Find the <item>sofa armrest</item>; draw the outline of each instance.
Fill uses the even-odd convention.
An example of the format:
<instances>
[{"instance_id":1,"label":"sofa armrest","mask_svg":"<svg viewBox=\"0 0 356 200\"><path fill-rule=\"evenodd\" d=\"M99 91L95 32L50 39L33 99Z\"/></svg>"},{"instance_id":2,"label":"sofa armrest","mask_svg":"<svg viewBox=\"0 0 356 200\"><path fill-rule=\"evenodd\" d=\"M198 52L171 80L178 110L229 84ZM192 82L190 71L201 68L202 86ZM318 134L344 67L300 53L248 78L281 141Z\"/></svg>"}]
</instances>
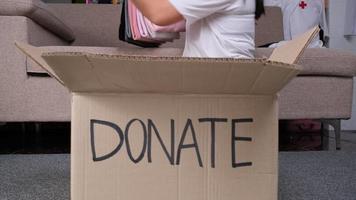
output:
<instances>
[{"instance_id":1,"label":"sofa armrest","mask_svg":"<svg viewBox=\"0 0 356 200\"><path fill-rule=\"evenodd\" d=\"M73 42L72 46L87 46L110 47L129 47L133 45L120 41L118 37L118 33L120 21L121 9L121 5L105 4L48 4L48 6L55 10L61 20L72 28L77 39Z\"/></svg>"},{"instance_id":2,"label":"sofa armrest","mask_svg":"<svg viewBox=\"0 0 356 200\"><path fill-rule=\"evenodd\" d=\"M46 4L39 0L0 0L0 15L5 16L24 16L29 18L46 29L60 37L64 40L71 42L75 40L75 37L73 31L57 17L54 10L47 6Z\"/></svg>"},{"instance_id":3,"label":"sofa armrest","mask_svg":"<svg viewBox=\"0 0 356 200\"><path fill-rule=\"evenodd\" d=\"M35 45L67 45L69 44L37 24L27 17L21 16L0 16L0 94L0 121L16 122L17 121L66 121L70 120L70 97L69 93L65 88L52 78L28 76L30 58L26 57L15 45L15 41L29 43Z\"/></svg>"},{"instance_id":4,"label":"sofa armrest","mask_svg":"<svg viewBox=\"0 0 356 200\"><path fill-rule=\"evenodd\" d=\"M63 40L45 29L41 26L31 20L27 18L28 19L26 24L27 36L28 43L33 45L36 46L67 46L71 44ZM32 59L27 58L26 61L26 69L27 75L32 76L47 76L47 75L46 71L41 68L38 64L32 61Z\"/></svg>"},{"instance_id":5,"label":"sofa armrest","mask_svg":"<svg viewBox=\"0 0 356 200\"><path fill-rule=\"evenodd\" d=\"M14 70L14 73L19 74L19 76L27 77L27 75L40 73L44 75L44 70L35 64L32 60L27 58L22 54L18 54L17 50L15 47L15 41L25 42L31 44L35 46L67 46L70 44L63 40L37 24L30 19L26 17L22 16L0 16L0 45L0 53L1 51L0 60L0 72L4 72L8 70ZM25 61L18 62L22 60Z\"/></svg>"}]
</instances>

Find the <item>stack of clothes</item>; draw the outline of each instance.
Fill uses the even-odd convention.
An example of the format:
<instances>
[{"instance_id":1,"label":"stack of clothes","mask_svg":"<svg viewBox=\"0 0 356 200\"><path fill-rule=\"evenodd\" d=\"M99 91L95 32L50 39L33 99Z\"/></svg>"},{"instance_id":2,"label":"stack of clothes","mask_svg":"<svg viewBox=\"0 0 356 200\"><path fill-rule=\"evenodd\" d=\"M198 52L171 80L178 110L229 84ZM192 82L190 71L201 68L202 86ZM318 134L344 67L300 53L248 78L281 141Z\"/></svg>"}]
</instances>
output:
<instances>
[{"instance_id":1,"label":"stack of clothes","mask_svg":"<svg viewBox=\"0 0 356 200\"><path fill-rule=\"evenodd\" d=\"M185 31L185 20L180 21L171 25L165 26L159 26L154 24L143 15L136 7L131 0L122 0L121 5L122 3L121 21L119 29L119 39L126 42L139 46L144 47L158 47L162 44L166 42L171 42L176 39L180 37L179 33Z\"/></svg>"}]
</instances>

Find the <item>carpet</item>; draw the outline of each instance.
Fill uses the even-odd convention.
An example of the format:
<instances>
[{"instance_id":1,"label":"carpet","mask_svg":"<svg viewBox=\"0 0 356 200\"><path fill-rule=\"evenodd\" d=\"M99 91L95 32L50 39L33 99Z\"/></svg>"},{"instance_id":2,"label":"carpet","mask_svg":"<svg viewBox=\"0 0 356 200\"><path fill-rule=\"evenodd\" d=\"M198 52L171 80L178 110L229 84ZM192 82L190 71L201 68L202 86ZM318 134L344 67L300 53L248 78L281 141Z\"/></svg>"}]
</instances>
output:
<instances>
[{"instance_id":1,"label":"carpet","mask_svg":"<svg viewBox=\"0 0 356 200\"><path fill-rule=\"evenodd\" d=\"M330 151L320 151L318 152L281 152L279 155L279 200L356 200L356 152ZM0 200L69 200L70 194L70 157L68 154L36 155L15 155L0 155Z\"/></svg>"}]
</instances>

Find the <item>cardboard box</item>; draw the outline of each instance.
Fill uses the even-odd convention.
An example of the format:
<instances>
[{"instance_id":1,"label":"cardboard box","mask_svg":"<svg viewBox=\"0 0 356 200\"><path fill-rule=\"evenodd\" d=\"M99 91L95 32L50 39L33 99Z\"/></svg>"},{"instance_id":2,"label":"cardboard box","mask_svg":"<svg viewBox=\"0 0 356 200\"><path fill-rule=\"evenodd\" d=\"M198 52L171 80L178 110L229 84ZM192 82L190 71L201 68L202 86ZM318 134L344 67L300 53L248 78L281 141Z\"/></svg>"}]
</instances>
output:
<instances>
[{"instance_id":1,"label":"cardboard box","mask_svg":"<svg viewBox=\"0 0 356 200\"><path fill-rule=\"evenodd\" d=\"M144 199L153 200L159 199L172 200L178 199L191 200L222 200L243 199L268 200L277 199L278 181L278 117L277 92L293 78L300 70L293 64L317 30L313 29L300 38L276 50L269 59L242 60L230 59L159 57L90 54L83 52L64 52L46 53L45 49L23 44L16 44L19 48L32 58L72 92L71 200L140 200Z\"/></svg>"}]
</instances>

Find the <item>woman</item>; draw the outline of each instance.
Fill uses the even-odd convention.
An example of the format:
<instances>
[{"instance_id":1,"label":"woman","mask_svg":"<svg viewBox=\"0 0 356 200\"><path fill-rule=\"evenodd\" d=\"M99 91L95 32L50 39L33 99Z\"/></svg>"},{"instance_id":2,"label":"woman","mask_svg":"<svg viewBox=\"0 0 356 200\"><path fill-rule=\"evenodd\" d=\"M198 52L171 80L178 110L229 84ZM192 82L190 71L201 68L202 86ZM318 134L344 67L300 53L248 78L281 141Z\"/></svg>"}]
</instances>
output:
<instances>
[{"instance_id":1,"label":"woman","mask_svg":"<svg viewBox=\"0 0 356 200\"><path fill-rule=\"evenodd\" d=\"M184 18L186 21L186 41L183 56L190 57L223 57L246 58L253 58L255 47L254 43L255 21L264 11L263 4L263 0L133 0L133 2L140 11L149 19L154 23L158 25L166 25L174 23Z\"/></svg>"}]
</instances>

